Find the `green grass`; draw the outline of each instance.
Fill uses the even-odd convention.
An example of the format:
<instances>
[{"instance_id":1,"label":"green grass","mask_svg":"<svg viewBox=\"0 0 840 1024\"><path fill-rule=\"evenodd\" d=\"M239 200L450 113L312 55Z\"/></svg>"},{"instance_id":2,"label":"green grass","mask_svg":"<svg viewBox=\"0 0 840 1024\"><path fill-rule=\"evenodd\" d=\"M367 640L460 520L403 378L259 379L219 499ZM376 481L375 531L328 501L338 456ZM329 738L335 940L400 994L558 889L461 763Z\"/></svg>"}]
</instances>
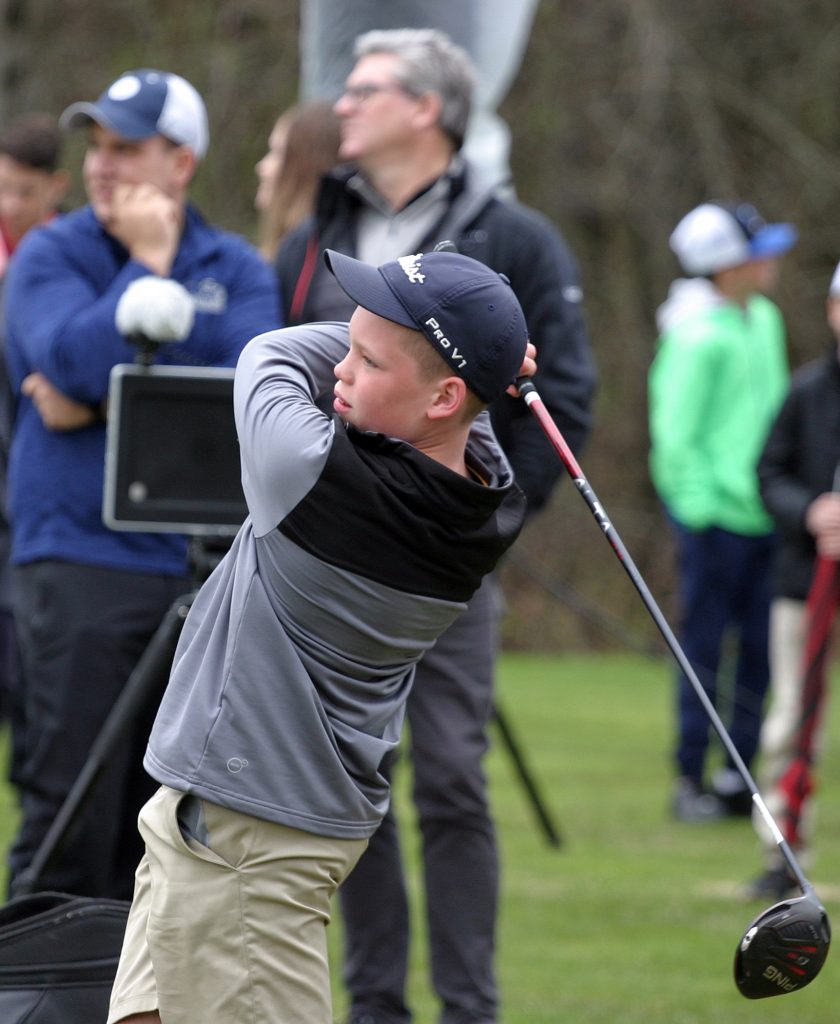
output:
<instances>
[{"instance_id":1,"label":"green grass","mask_svg":"<svg viewBox=\"0 0 840 1024\"><path fill-rule=\"evenodd\" d=\"M811 987L783 997L752 1002L738 994L731 976L735 949L749 922L765 905L744 902L739 891L760 869L758 843L749 821L742 819L699 825L680 824L668 818L672 736L670 664L626 655L544 656L509 654L501 660L498 702L514 730L565 842L559 850L547 845L497 733L487 764L503 859L503 886L498 963L505 1024L771 1024L775 1021L820 1024L836 1019L840 980L837 960L832 956ZM828 751L824 762L814 883L830 914L838 911L840 852L840 751ZM417 1024L434 1024L437 1009L426 978L424 938L418 923L409 987ZM408 851L416 857L417 840L406 790L408 779L400 778L396 793ZM413 901L419 906L417 871L412 867ZM336 1016L345 1006L340 987L336 985ZM336 926L332 944L338 951L341 929Z\"/></svg>"},{"instance_id":2,"label":"green grass","mask_svg":"<svg viewBox=\"0 0 840 1024\"><path fill-rule=\"evenodd\" d=\"M759 870L758 843L748 821L737 820L701 825L676 824L666 814L671 780L671 669L669 663L624 655L545 656L508 653L500 664L499 702L514 730L565 841L559 851L546 843L498 735L487 763L504 864L498 964L503 1003L502 1024L751 1024L822 1024L834 1020L840 995L839 953L832 953L818 980L802 992L753 1003L739 996L731 977L735 947L749 922L765 905L743 903L738 890ZM838 713L832 713L818 799L817 861L810 875L831 916L840 912L840 751L830 740L838 734ZM438 1011L427 980L421 915L417 913L409 993L418 1024L434 1024ZM396 798L408 853L414 905L420 904L416 866L417 840L407 793L407 770L398 775ZM0 789L0 843L6 848L17 817L12 793ZM342 937L337 915L330 939L337 965ZM344 995L335 981L336 1017L345 1010Z\"/></svg>"}]
</instances>

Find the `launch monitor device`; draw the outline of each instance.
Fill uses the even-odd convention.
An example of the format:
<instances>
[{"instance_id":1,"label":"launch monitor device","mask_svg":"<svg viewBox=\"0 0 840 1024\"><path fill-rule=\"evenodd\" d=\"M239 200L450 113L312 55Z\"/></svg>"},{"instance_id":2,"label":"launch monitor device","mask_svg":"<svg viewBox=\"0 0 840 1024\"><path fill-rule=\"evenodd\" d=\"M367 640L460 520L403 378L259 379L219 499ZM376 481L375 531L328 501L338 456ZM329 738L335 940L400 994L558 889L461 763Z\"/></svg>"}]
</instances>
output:
<instances>
[{"instance_id":1,"label":"launch monitor device","mask_svg":"<svg viewBox=\"0 0 840 1024\"><path fill-rule=\"evenodd\" d=\"M111 529L183 533L193 536L234 536L248 512L241 486L239 448L233 414L233 368L122 364L115 366L110 376L103 509L103 521Z\"/></svg>"}]
</instances>

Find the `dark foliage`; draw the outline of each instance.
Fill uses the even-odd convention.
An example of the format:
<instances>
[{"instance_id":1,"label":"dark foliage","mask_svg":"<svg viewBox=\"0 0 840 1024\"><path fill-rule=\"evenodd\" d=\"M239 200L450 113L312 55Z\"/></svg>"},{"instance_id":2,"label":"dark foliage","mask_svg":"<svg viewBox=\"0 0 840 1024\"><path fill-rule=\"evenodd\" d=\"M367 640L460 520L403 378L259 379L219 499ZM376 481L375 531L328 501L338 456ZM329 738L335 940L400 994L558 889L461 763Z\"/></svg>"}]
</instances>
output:
<instances>
[{"instance_id":1,"label":"dark foliage","mask_svg":"<svg viewBox=\"0 0 840 1024\"><path fill-rule=\"evenodd\" d=\"M513 129L515 178L521 199L547 213L566 235L581 262L589 324L601 374L596 431L582 460L585 470L655 594L671 611L671 546L647 473L646 376L655 343L654 313L677 269L666 242L678 217L703 199L741 197L752 200L769 219L793 220L802 239L785 264L778 299L788 320L792 366L815 356L825 345L824 296L840 247L835 211L840 182L840 61L840 20L833 0L708 0L701 4L678 4L657 0L541 0L523 67L501 109ZM124 68L155 65L183 73L203 92L211 117L211 150L196 184L196 197L210 218L254 238L254 169L276 114L297 98L299 14L297 0L72 0L0 0L0 120L34 108L58 113L69 101L93 97ZM580 499L564 483L551 506L530 526L520 550L587 603L600 607L649 639L652 627ZM504 571L509 604L508 641L524 646L599 645L616 641L605 621L569 608L513 563ZM66 162L76 173L80 165L81 139L72 139Z\"/></svg>"}]
</instances>

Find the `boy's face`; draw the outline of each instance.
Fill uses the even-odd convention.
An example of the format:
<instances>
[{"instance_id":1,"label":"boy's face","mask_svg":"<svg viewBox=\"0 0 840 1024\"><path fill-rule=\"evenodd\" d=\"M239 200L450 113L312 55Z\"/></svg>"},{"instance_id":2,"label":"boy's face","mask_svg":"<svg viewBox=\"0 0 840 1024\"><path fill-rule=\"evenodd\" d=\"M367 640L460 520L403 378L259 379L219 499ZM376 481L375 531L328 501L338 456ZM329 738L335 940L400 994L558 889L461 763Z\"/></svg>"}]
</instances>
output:
<instances>
[{"instance_id":1,"label":"boy's face","mask_svg":"<svg viewBox=\"0 0 840 1024\"><path fill-rule=\"evenodd\" d=\"M714 275L714 279L719 288L732 299L739 302L748 300L755 293L770 294L777 284L779 270L777 258L766 258L764 259L752 260L724 270Z\"/></svg>"},{"instance_id":2,"label":"boy's face","mask_svg":"<svg viewBox=\"0 0 840 1024\"><path fill-rule=\"evenodd\" d=\"M32 228L42 223L55 213L63 200L68 184L65 174L25 166L6 154L0 154L0 222L13 241L18 241Z\"/></svg>"},{"instance_id":3,"label":"boy's face","mask_svg":"<svg viewBox=\"0 0 840 1024\"><path fill-rule=\"evenodd\" d=\"M349 322L350 346L348 354L335 368L334 409L344 421L361 430L378 432L416 444L430 427L426 414L437 393L437 381L424 380L407 342L418 333L358 307Z\"/></svg>"},{"instance_id":4,"label":"boy's face","mask_svg":"<svg viewBox=\"0 0 840 1024\"><path fill-rule=\"evenodd\" d=\"M764 294L769 294L773 292L778 284L779 274L779 260L776 258L764 258L766 259L756 260L750 264L754 277L754 281L756 290Z\"/></svg>"}]
</instances>

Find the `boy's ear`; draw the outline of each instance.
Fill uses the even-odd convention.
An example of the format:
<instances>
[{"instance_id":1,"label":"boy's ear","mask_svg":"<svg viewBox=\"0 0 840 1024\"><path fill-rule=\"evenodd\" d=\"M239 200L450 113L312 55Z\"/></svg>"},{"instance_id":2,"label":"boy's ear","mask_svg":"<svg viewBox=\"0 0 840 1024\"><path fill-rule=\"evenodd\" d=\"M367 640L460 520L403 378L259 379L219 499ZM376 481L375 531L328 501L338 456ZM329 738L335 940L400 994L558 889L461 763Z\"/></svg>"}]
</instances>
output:
<instances>
[{"instance_id":1,"label":"boy's ear","mask_svg":"<svg viewBox=\"0 0 840 1024\"><path fill-rule=\"evenodd\" d=\"M440 419L458 414L464 407L467 395L467 386L463 379L455 374L442 380L439 385L428 411L429 418Z\"/></svg>"}]
</instances>

